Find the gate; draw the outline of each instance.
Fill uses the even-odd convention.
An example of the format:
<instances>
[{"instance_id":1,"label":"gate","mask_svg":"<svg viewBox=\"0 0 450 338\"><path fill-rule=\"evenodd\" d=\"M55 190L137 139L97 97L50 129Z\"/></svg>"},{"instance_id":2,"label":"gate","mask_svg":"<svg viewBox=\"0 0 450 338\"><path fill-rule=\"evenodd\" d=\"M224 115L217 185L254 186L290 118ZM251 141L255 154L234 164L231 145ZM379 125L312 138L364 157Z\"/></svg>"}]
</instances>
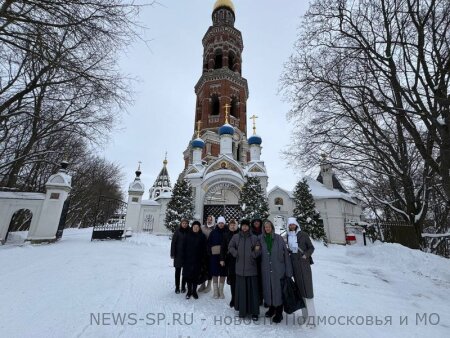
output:
<instances>
[{"instance_id":1,"label":"gate","mask_svg":"<svg viewBox=\"0 0 450 338\"><path fill-rule=\"evenodd\" d=\"M420 244L417 238L414 227L410 224L405 222L399 221L386 221L380 223L379 226L382 232L384 241L390 243L398 243L412 249L420 249Z\"/></svg>"},{"instance_id":2,"label":"gate","mask_svg":"<svg viewBox=\"0 0 450 338\"><path fill-rule=\"evenodd\" d=\"M216 221L219 216L224 216L227 222L231 219L233 218L239 223L240 217L241 219L242 211L240 205L205 205L204 207L203 218L203 224L206 224L207 216L211 215L215 216Z\"/></svg>"},{"instance_id":3,"label":"gate","mask_svg":"<svg viewBox=\"0 0 450 338\"><path fill-rule=\"evenodd\" d=\"M95 212L95 220L93 226L93 231L91 240L98 239L111 239L120 240L124 238L125 224L125 219L127 207L127 203L117 199L100 196L98 201L97 208Z\"/></svg>"}]
</instances>

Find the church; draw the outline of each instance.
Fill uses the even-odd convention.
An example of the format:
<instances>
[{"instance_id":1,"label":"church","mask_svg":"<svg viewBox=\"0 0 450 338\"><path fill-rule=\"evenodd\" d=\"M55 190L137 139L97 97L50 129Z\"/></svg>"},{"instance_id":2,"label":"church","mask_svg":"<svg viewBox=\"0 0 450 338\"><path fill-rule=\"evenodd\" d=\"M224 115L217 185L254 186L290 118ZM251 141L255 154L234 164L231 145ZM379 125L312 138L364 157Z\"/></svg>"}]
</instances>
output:
<instances>
[{"instance_id":1,"label":"church","mask_svg":"<svg viewBox=\"0 0 450 338\"><path fill-rule=\"evenodd\" d=\"M244 44L242 34L235 26L236 14L235 8L231 0L217 0L212 11L212 23L202 39L203 48L202 73L195 87L196 101L192 137L183 153L184 169L180 176L189 181L192 187L195 204L194 218L205 224L208 215L223 216L228 220L232 218L240 219L241 210L239 203L240 191L248 176L258 177L263 191L267 196L268 175L264 162L261 158L262 144L262 137L256 134L256 115L247 116L247 103L249 92L247 80L242 76L242 65ZM126 222L127 230L132 232L147 231L159 234L169 233L164 224L166 207L171 197L172 188L167 168L167 160L164 160L162 169L155 182L149 191L149 200L143 200L145 187L140 178L141 172L139 168L136 172L136 177L129 187L128 208ZM276 187L268 195L271 215L271 219L280 222L291 212L288 202L282 209L279 204L271 202L271 198L279 202L282 197L290 199L289 192ZM247 135L247 120L252 120L252 135Z\"/></svg>"}]
</instances>

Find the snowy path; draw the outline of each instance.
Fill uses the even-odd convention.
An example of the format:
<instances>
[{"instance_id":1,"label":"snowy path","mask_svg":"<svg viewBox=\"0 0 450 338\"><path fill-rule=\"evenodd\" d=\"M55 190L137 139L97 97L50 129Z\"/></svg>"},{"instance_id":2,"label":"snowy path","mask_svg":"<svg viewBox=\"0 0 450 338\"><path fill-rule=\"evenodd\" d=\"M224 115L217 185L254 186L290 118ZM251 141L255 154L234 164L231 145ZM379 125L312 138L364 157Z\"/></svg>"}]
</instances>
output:
<instances>
[{"instance_id":1,"label":"snowy path","mask_svg":"<svg viewBox=\"0 0 450 338\"><path fill-rule=\"evenodd\" d=\"M185 300L183 295L174 295L172 262L169 257L169 238L143 234L123 241L90 242L91 229L81 230L67 230L60 242L50 245L34 246L27 244L20 246L8 244L0 248L0 337L232 337L256 337L261 336L302 337L446 337L450 331L450 260L389 244L366 247L353 247L333 246L326 248L317 243L313 272L317 314L328 319L312 330L293 323L293 315L287 316L288 322L273 326L268 322L234 324L234 310L228 308L229 292L227 287L225 300L213 300L210 295L200 294L200 300ZM432 323L416 322L416 313L429 315ZM113 315L128 314L123 325L113 323ZM370 316L381 318L384 325L370 324ZM392 316L392 324L385 323L385 316ZM400 316L408 318L408 323L400 324ZM347 316L351 319L347 326Z\"/></svg>"}]
</instances>

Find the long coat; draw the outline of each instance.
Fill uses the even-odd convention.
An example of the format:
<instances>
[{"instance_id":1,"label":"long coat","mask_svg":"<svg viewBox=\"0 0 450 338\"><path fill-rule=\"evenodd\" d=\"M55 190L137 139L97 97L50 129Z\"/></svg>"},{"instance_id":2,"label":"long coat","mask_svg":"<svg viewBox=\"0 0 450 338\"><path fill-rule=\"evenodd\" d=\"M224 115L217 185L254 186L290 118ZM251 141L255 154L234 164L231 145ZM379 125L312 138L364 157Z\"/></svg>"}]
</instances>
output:
<instances>
[{"instance_id":1,"label":"long coat","mask_svg":"<svg viewBox=\"0 0 450 338\"><path fill-rule=\"evenodd\" d=\"M180 268L183 266L184 252L184 248L186 237L188 233L191 230L187 227L188 228L182 228L180 225L180 228L176 230L172 238L171 247L171 256L174 260L174 267L176 268Z\"/></svg>"},{"instance_id":2,"label":"long coat","mask_svg":"<svg viewBox=\"0 0 450 338\"><path fill-rule=\"evenodd\" d=\"M183 276L196 283L198 282L200 275L202 264L207 255L206 248L206 237L201 231L196 233L190 231L187 235L185 241L184 253L183 268Z\"/></svg>"},{"instance_id":3,"label":"long coat","mask_svg":"<svg viewBox=\"0 0 450 338\"><path fill-rule=\"evenodd\" d=\"M264 302L270 306L278 306L283 304L282 293L282 280L285 276L290 277L293 275L291 261L285 242L280 235L272 233L273 234L272 241L272 250L270 254L265 239L266 234L261 236L261 267L263 291Z\"/></svg>"},{"instance_id":4,"label":"long coat","mask_svg":"<svg viewBox=\"0 0 450 338\"><path fill-rule=\"evenodd\" d=\"M229 253L228 248L230 242L232 238L235 234L239 233L239 229L235 230L237 231L229 231L224 234L222 243L221 248L220 260L225 262L225 266L227 271L227 276L229 277L235 275L235 271L236 259Z\"/></svg>"},{"instance_id":5,"label":"long coat","mask_svg":"<svg viewBox=\"0 0 450 338\"><path fill-rule=\"evenodd\" d=\"M314 298L313 290L313 286L311 266L313 262L311 255L312 255L314 251L314 247L312 243L308 234L300 230L297 234L297 241L299 249L299 252L295 254L294 253L290 253L294 276L294 279L303 298ZM306 259L301 257L305 254Z\"/></svg>"},{"instance_id":6,"label":"long coat","mask_svg":"<svg viewBox=\"0 0 450 338\"><path fill-rule=\"evenodd\" d=\"M240 233L234 235L231 240L228 248L229 252L232 256L236 258L236 267L235 271L237 276L243 276L247 277L252 276L258 276L257 261L261 254L261 250L255 250L255 246L260 243L257 237L253 235L249 232L245 233L241 231Z\"/></svg>"},{"instance_id":7,"label":"long coat","mask_svg":"<svg viewBox=\"0 0 450 338\"><path fill-rule=\"evenodd\" d=\"M217 226L210 234L207 241L208 249L208 253L210 256L210 274L213 276L227 276L226 268L220 265L220 251L224 236L229 230L225 227L221 229ZM215 247L219 250L217 254L213 254L213 247Z\"/></svg>"}]
</instances>

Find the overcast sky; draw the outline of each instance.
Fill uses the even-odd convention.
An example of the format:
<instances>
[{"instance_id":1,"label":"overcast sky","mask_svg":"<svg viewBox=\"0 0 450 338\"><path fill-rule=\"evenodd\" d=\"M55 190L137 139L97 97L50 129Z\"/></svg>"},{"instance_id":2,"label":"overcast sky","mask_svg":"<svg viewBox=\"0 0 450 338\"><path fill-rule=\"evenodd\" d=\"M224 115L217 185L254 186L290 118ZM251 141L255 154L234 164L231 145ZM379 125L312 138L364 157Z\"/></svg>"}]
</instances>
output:
<instances>
[{"instance_id":1,"label":"overcast sky","mask_svg":"<svg viewBox=\"0 0 450 338\"><path fill-rule=\"evenodd\" d=\"M215 0L158 0L161 4L144 9L139 20L149 28L144 37L150 41L149 48L142 42L135 43L122 58L123 72L139 79L134 85L134 102L128 109L128 113L122 117L121 128L113 133L105 150L105 157L121 166L125 175L123 185L127 186L133 180L138 161L142 161L142 179L147 189L151 186L162 167L165 152L168 152L168 170L173 184L184 166L182 153L186 148L193 133L196 96L193 88L201 75L203 47L201 41L211 23L211 15ZM236 28L242 32L244 43L242 74L248 81L250 95L247 106L248 116L258 115L257 132L263 139L262 159L267 166L269 177L269 189L276 185L291 190L301 174L287 167L286 161L281 158L281 151L289 144L291 128L285 117L290 107L277 92L283 66L292 52L300 19L307 9L307 1L291 0L235 0L236 14ZM247 135L251 133L251 121L249 121Z\"/></svg>"}]
</instances>

